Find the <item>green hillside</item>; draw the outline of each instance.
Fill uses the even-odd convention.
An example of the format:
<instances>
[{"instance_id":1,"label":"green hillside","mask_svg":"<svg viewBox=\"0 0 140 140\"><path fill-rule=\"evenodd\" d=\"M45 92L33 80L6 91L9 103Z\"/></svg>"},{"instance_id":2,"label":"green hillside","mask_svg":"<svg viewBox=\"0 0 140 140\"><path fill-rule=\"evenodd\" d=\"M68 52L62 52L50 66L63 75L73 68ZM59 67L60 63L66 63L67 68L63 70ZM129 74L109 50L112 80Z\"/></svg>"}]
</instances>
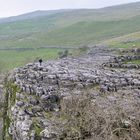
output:
<instances>
[{"instance_id":1,"label":"green hillside","mask_svg":"<svg viewBox=\"0 0 140 140\"><path fill-rule=\"evenodd\" d=\"M0 20L0 48L9 48L13 47L15 48L19 47L24 48L35 47L40 48L38 47L59 46L59 45L64 46L68 45L71 46L75 46L85 44L95 44L107 39L124 35L138 31L140 31L140 2L135 3L111 7L99 9L93 9L67 10L45 11L39 11L11 18L3 19Z\"/></svg>"},{"instance_id":2,"label":"green hillside","mask_svg":"<svg viewBox=\"0 0 140 140\"><path fill-rule=\"evenodd\" d=\"M46 42L51 45L52 44L56 45L59 44L64 45L62 44L69 45L73 45L92 44L97 43L99 42L110 38L114 38L120 36L135 32L140 30L140 16L136 16L136 17L130 19L115 21L99 21L93 22L95 21L89 21L79 22L70 26L55 30L49 33L40 34L42 35L40 37L44 43ZM35 38L35 35L32 36ZM39 38L39 35L38 36Z\"/></svg>"},{"instance_id":3,"label":"green hillside","mask_svg":"<svg viewBox=\"0 0 140 140\"><path fill-rule=\"evenodd\" d=\"M119 48L133 48L131 47L135 46L140 48L140 31L138 32L136 32L122 36L114 38L107 40L106 39L103 43L102 41L102 44L112 47Z\"/></svg>"}]
</instances>

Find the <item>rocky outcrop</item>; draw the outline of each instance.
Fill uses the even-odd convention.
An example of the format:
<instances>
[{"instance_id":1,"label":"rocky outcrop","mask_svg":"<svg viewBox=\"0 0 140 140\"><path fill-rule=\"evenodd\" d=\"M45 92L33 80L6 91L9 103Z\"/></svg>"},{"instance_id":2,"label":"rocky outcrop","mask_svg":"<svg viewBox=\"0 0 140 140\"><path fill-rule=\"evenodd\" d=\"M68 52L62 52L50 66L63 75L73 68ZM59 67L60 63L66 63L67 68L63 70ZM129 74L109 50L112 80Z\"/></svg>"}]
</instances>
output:
<instances>
[{"instance_id":1,"label":"rocky outcrop","mask_svg":"<svg viewBox=\"0 0 140 140\"><path fill-rule=\"evenodd\" d=\"M9 133L11 137L15 140L33 140L37 139L46 140L50 139L52 140L56 139L60 139L64 132L59 128L55 127L54 122L49 119L52 113L56 113L60 111L62 107L60 101L67 98L73 93L78 95L82 93L80 91L87 89L96 89L96 93L97 95L105 93L116 92L122 90L140 90L140 74L138 68L140 67L131 67L128 69L112 69L104 66L112 64L117 63L125 59L139 59L139 56L127 57L126 56L120 57L113 57L111 51L103 51L96 49L96 53L91 53L82 57L78 58L66 58L55 61L44 62L40 64L41 63L34 63L28 64L24 67L15 69L10 78L10 82L9 87L10 88L9 101L8 105L9 105L8 115L10 120L9 129ZM109 98L113 101L115 99ZM109 62L113 60L113 62ZM101 65L104 63L105 65Z\"/></svg>"},{"instance_id":2,"label":"rocky outcrop","mask_svg":"<svg viewBox=\"0 0 140 140\"><path fill-rule=\"evenodd\" d=\"M2 116L3 118L3 114L2 111L3 113L4 101L3 103L4 99L3 86L3 81L4 77L1 73L0 75L0 139L2 139L2 134L3 124L3 120Z\"/></svg>"},{"instance_id":3,"label":"rocky outcrop","mask_svg":"<svg viewBox=\"0 0 140 140\"><path fill-rule=\"evenodd\" d=\"M115 57L108 62L102 65L105 66L113 68L119 68L134 69L140 69L140 64L134 64L130 62L133 62L135 60L140 60L140 55L134 55L130 56L121 56Z\"/></svg>"}]
</instances>

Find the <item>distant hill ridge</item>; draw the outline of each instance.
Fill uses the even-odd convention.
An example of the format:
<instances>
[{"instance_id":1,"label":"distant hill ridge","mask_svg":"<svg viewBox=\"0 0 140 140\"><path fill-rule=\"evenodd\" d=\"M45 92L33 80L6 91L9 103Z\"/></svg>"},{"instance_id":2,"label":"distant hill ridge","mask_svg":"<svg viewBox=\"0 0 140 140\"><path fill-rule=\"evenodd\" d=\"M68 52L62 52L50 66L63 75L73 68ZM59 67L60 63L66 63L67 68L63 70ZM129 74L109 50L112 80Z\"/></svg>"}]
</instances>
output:
<instances>
[{"instance_id":1,"label":"distant hill ridge","mask_svg":"<svg viewBox=\"0 0 140 140\"><path fill-rule=\"evenodd\" d=\"M73 46L85 44L94 44L104 40L113 38L129 34L135 32L140 31L140 2L135 2L137 3L133 3L115 6L98 9L69 9L63 10L41 11L37 11L17 16L8 18L0 19L0 48L18 47L41 47L53 45L64 45Z\"/></svg>"},{"instance_id":2,"label":"distant hill ridge","mask_svg":"<svg viewBox=\"0 0 140 140\"><path fill-rule=\"evenodd\" d=\"M124 5L111 6L103 8L93 9L67 9L63 10L65 9L59 10L50 10L44 11L40 10L28 13L23 14L18 16L16 16L5 18L0 19L0 22L5 22L3 21L7 22L6 21L8 22L8 20L10 21L23 20L32 18L36 18L44 16L49 16L54 14L59 13L61 14L65 12L69 13L80 12L86 13L87 12L96 12L94 13L98 12L100 14L103 12L107 12L112 11L110 12L115 12L120 11L118 12L126 11L123 13L127 14L128 11L133 12L140 12L140 2L133 2L135 3L123 4ZM134 14L138 14L140 13L136 13Z\"/></svg>"}]
</instances>

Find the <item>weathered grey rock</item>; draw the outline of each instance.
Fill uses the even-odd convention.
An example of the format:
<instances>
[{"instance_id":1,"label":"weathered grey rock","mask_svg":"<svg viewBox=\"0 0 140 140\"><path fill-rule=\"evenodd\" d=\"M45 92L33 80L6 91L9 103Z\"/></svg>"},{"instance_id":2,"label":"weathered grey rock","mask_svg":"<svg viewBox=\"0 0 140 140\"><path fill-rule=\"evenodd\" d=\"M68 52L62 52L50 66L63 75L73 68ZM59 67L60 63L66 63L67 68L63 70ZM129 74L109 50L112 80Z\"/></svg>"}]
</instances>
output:
<instances>
[{"instance_id":1,"label":"weathered grey rock","mask_svg":"<svg viewBox=\"0 0 140 140\"><path fill-rule=\"evenodd\" d=\"M20 107L24 106L24 102L23 101L19 101L15 103L17 104L16 105Z\"/></svg>"},{"instance_id":2,"label":"weathered grey rock","mask_svg":"<svg viewBox=\"0 0 140 140\"><path fill-rule=\"evenodd\" d=\"M32 110L33 114L34 114L38 112L42 112L43 110L43 108L39 106L35 106L31 108L33 109Z\"/></svg>"},{"instance_id":3,"label":"weathered grey rock","mask_svg":"<svg viewBox=\"0 0 140 140\"><path fill-rule=\"evenodd\" d=\"M57 139L57 135L59 135L55 132L53 132L53 130L46 129L41 132L41 136L44 140L47 139L53 139L51 140Z\"/></svg>"},{"instance_id":4,"label":"weathered grey rock","mask_svg":"<svg viewBox=\"0 0 140 140\"><path fill-rule=\"evenodd\" d=\"M139 95L135 93L139 92L140 80L139 65L129 63L129 64L123 63L127 60L136 60L140 59L137 55L131 56L128 55L122 56L113 57L110 50L104 50L104 51L100 48L95 48L90 55L86 55L79 58L67 58L55 61L45 62L41 65L38 63L29 64L24 67L15 70L14 74L12 75L14 82L21 90L19 93L16 93L16 99L15 103L9 110L9 115L11 120L9 132L15 140L35 140L36 132L37 130L40 133L38 137L43 140L53 139L58 140L58 137L60 128L57 130L54 124L55 118L53 118L53 115L60 115L58 113L63 106L61 106L61 100L66 100L71 99L72 95L78 96L82 96L83 94L87 93L91 99L93 104L97 105L101 108L105 109L119 102L122 107L129 109L129 105L134 97L139 100ZM133 94L127 95L130 91L134 91ZM133 95L129 100L126 95L130 96ZM49 122L48 122L50 118L49 117L53 119ZM128 101L131 99L130 103Z\"/></svg>"},{"instance_id":5,"label":"weathered grey rock","mask_svg":"<svg viewBox=\"0 0 140 140\"><path fill-rule=\"evenodd\" d=\"M35 130L32 130L30 136L30 140L35 140L35 136L36 138L35 134Z\"/></svg>"},{"instance_id":6,"label":"weathered grey rock","mask_svg":"<svg viewBox=\"0 0 140 140\"><path fill-rule=\"evenodd\" d=\"M134 79L131 81L135 84L133 85L140 86L140 80L138 79Z\"/></svg>"},{"instance_id":7,"label":"weathered grey rock","mask_svg":"<svg viewBox=\"0 0 140 140\"><path fill-rule=\"evenodd\" d=\"M34 98L30 97L29 101L30 99L30 104L34 105L38 105L39 104L39 100L38 100Z\"/></svg>"}]
</instances>

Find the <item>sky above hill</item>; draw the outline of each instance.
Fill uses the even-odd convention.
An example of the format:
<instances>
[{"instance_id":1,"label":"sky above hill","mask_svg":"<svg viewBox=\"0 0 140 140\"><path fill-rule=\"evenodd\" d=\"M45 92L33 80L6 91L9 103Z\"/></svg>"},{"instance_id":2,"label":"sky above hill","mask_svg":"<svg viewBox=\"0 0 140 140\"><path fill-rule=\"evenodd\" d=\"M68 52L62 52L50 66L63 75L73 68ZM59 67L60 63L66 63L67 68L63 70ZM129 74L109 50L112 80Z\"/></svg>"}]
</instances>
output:
<instances>
[{"instance_id":1,"label":"sky above hill","mask_svg":"<svg viewBox=\"0 0 140 140\"><path fill-rule=\"evenodd\" d=\"M115 5L126 3L137 2L135 1L140 1L140 0L0 0L0 17L6 17L18 15L25 13L26 13L38 10L46 10L63 9L71 9L88 8L100 8Z\"/></svg>"}]
</instances>

